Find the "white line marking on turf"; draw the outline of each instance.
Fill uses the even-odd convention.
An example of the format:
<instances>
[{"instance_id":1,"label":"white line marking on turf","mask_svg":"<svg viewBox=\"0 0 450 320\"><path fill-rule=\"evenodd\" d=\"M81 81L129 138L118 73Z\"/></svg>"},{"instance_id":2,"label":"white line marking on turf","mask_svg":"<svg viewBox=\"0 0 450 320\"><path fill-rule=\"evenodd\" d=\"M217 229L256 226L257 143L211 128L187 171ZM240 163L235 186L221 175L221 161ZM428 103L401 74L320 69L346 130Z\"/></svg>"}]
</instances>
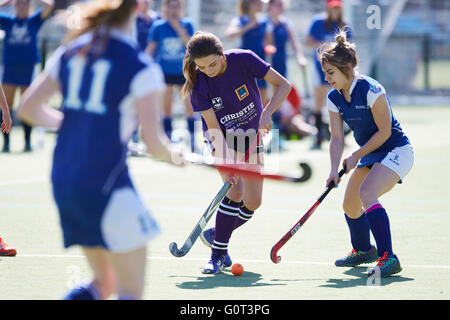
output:
<instances>
[{"instance_id":1,"label":"white line marking on turf","mask_svg":"<svg viewBox=\"0 0 450 320\"><path fill-rule=\"evenodd\" d=\"M53 254L18 254L17 257L32 258L86 258L82 255L75 255ZM283 260L282 263L285 264L298 264L321 265L335 265L331 262L307 261L295 261ZM408 265L404 265L404 267L418 268L431 269L450 269L450 266L440 265ZM267 263L272 264L272 262L268 260L248 259L240 259L238 260L244 263ZM146 258L149 260L178 260L181 258L172 257L168 256L164 257L158 256L150 256ZM189 258L183 257L183 260L192 261L205 261L205 258Z\"/></svg>"},{"instance_id":2,"label":"white line marking on turf","mask_svg":"<svg viewBox=\"0 0 450 320\"><path fill-rule=\"evenodd\" d=\"M4 181L0 182L0 186L20 185L23 185L37 183L50 183L50 180L47 178L39 178L35 179L18 180L12 181Z\"/></svg>"}]
</instances>

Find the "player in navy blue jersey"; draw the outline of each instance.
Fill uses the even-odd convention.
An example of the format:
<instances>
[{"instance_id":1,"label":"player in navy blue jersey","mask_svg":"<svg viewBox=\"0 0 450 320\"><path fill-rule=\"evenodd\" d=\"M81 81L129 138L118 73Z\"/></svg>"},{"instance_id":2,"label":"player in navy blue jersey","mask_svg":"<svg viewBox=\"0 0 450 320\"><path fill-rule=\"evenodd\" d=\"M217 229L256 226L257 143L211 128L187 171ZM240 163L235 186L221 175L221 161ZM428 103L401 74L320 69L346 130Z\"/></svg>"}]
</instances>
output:
<instances>
[{"instance_id":1,"label":"player in navy blue jersey","mask_svg":"<svg viewBox=\"0 0 450 320\"><path fill-rule=\"evenodd\" d=\"M305 44L313 49L317 49L324 43L334 40L334 36L340 29L345 28L348 40L352 38L352 30L344 20L343 15L342 0L327 0L327 12L315 15L311 24ZM314 106L313 115L316 128L318 133L315 138L312 148L315 149L320 149L323 139L324 139L322 111L326 103L326 95L330 88L325 78L320 61L315 51L314 53L314 66L312 74L313 75L314 95Z\"/></svg>"},{"instance_id":2,"label":"player in navy blue jersey","mask_svg":"<svg viewBox=\"0 0 450 320\"><path fill-rule=\"evenodd\" d=\"M23 120L38 125L57 128L59 132L54 153L51 177L54 197L59 211L65 247L80 245L94 274L94 280L90 284L73 289L65 299L105 299L115 291L121 299L138 299L143 295L147 242L159 233L159 228L140 198L132 183L126 162L127 144L139 121L142 129L142 138L151 154L172 163L177 162L180 155L166 137L161 128L158 101L165 84L161 70L139 47L132 35L136 0L106 1L101 0L78 4L85 18L82 29L71 32L67 43L57 50L47 64L46 69L32 84L23 97L18 114ZM59 92L63 95L62 111L54 109L44 103L54 94Z\"/></svg>"},{"instance_id":3,"label":"player in navy blue jersey","mask_svg":"<svg viewBox=\"0 0 450 320\"><path fill-rule=\"evenodd\" d=\"M140 46L142 50L146 49L148 43L148 39L151 27L155 21L161 18L158 13L150 9L153 5L153 0L138 0L139 10L136 19L136 25L137 39Z\"/></svg>"},{"instance_id":4,"label":"player in navy blue jersey","mask_svg":"<svg viewBox=\"0 0 450 320\"><path fill-rule=\"evenodd\" d=\"M347 42L345 31L341 30L335 38L335 42L324 45L318 52L326 80L333 88L328 95L327 103L330 116L330 124L331 138L330 147L331 169L327 184L333 181L337 187L339 182L338 171L344 147L343 121L350 127L359 148L342 161L348 173L353 171L346 188L343 207L350 232L352 250L346 257L336 261L336 266L352 266L377 261L377 266L369 270L369 275L377 274L384 278L401 271L400 261L392 249L390 226L388 215L379 201L379 197L389 191L398 183L402 182L412 167L414 160L413 150L399 123L394 116L384 87L374 79L356 73L357 57L354 45ZM370 230L374 236L377 247L372 246L370 242Z\"/></svg>"},{"instance_id":5,"label":"player in navy blue jersey","mask_svg":"<svg viewBox=\"0 0 450 320\"><path fill-rule=\"evenodd\" d=\"M10 109L12 109L16 92L19 88L21 95L31 83L35 65L40 61L37 40L37 35L42 25L52 12L54 0L41 0L43 7L30 15L30 0L9 0L0 2L0 6L14 4L15 15L0 14L0 29L5 30L5 37L3 43L3 62L4 68L3 72L2 83L7 101ZM31 133L32 129L30 125L23 123L25 143L24 151L31 151ZM9 133L4 133L4 139L3 152L9 152L10 148L9 141Z\"/></svg>"},{"instance_id":6,"label":"player in navy blue jersey","mask_svg":"<svg viewBox=\"0 0 450 320\"><path fill-rule=\"evenodd\" d=\"M241 42L239 47L242 49L251 50L259 56L262 60L266 60L265 45L271 44L273 42L272 35L272 26L268 18L260 14L263 8L263 4L261 0L240 0L238 6L239 12L239 16L233 19L225 32L230 41L240 36ZM266 105L268 101L267 92L267 82L263 79L258 79L258 86L260 90L263 105Z\"/></svg>"}]
</instances>

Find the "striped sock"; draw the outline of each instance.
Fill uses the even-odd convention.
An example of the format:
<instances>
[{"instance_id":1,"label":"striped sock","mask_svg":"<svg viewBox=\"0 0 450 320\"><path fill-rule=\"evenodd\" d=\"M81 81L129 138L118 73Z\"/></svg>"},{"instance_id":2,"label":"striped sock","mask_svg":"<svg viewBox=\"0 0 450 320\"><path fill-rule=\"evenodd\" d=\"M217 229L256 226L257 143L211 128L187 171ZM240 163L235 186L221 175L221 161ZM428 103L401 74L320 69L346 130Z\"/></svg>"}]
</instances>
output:
<instances>
[{"instance_id":1,"label":"striped sock","mask_svg":"<svg viewBox=\"0 0 450 320\"><path fill-rule=\"evenodd\" d=\"M241 226L251 219L254 213L255 212L247 208L243 202L242 200L239 207L239 215L234 228L235 229L239 228Z\"/></svg>"},{"instance_id":2,"label":"striped sock","mask_svg":"<svg viewBox=\"0 0 450 320\"><path fill-rule=\"evenodd\" d=\"M231 200L227 197L225 197L219 206L216 217L215 225L214 240L212 246L212 250L213 254L222 255L226 254L228 247L228 243L235 226L236 220L239 214L239 203Z\"/></svg>"},{"instance_id":3,"label":"striped sock","mask_svg":"<svg viewBox=\"0 0 450 320\"><path fill-rule=\"evenodd\" d=\"M383 257L384 252L388 252L389 256L393 254L390 227L389 219L385 210L379 202L375 202L370 206L366 209L366 213L369 225L376 242L377 246L377 253L379 257Z\"/></svg>"}]
</instances>

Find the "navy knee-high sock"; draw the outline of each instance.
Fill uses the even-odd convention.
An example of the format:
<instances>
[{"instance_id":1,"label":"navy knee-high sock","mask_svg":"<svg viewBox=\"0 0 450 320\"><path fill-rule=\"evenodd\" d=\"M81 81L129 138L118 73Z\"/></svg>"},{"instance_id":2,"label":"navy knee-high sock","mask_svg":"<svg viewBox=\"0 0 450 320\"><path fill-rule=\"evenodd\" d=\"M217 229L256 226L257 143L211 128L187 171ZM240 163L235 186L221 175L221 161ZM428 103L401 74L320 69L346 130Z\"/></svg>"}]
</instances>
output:
<instances>
[{"instance_id":1,"label":"navy knee-high sock","mask_svg":"<svg viewBox=\"0 0 450 320\"><path fill-rule=\"evenodd\" d=\"M195 117L188 117L187 120L187 125L190 136L190 140L191 152L195 152Z\"/></svg>"},{"instance_id":2,"label":"navy knee-high sock","mask_svg":"<svg viewBox=\"0 0 450 320\"><path fill-rule=\"evenodd\" d=\"M169 138L170 139L171 139L172 133L172 118L170 117L163 117L163 127L164 131Z\"/></svg>"},{"instance_id":3,"label":"navy knee-high sock","mask_svg":"<svg viewBox=\"0 0 450 320\"><path fill-rule=\"evenodd\" d=\"M379 257L383 256L386 251L389 255L393 255L390 227L389 219L387 214L385 210L379 202L376 202L367 208L366 213L370 228L375 239L377 246L377 253Z\"/></svg>"},{"instance_id":4,"label":"navy knee-high sock","mask_svg":"<svg viewBox=\"0 0 450 320\"><path fill-rule=\"evenodd\" d=\"M367 251L371 248L370 237L370 229L367 218L367 216L364 212L359 218L353 219L349 217L345 213L345 217L350 231L351 241L354 250L359 251Z\"/></svg>"},{"instance_id":5,"label":"navy knee-high sock","mask_svg":"<svg viewBox=\"0 0 450 320\"><path fill-rule=\"evenodd\" d=\"M98 290L92 282L91 284L85 285L81 285L72 289L63 299L64 300L100 300L101 298L100 294Z\"/></svg>"}]
</instances>

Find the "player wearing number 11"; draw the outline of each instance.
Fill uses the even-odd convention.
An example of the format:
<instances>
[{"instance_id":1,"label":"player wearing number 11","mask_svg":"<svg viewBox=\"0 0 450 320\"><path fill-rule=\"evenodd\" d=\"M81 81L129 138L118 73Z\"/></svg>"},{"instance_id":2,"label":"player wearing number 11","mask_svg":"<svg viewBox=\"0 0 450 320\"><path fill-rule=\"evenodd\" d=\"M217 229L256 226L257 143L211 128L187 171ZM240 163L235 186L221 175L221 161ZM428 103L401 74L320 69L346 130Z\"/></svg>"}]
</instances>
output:
<instances>
[{"instance_id":1,"label":"player wearing number 11","mask_svg":"<svg viewBox=\"0 0 450 320\"><path fill-rule=\"evenodd\" d=\"M132 27L137 4L135 0L117 1L103 1L98 0L79 5L86 19L83 23L84 29L69 33L69 41L57 50L49 61L45 70L25 94L19 108L19 116L30 123L60 129L54 153L52 173L53 194L59 211L65 246L80 245L93 271L94 279L91 284L75 288L67 295L65 299L105 299L115 291L120 298L135 299L142 297L145 269L146 243L159 232L158 226L140 199L130 178L126 162L127 144L139 121L142 127L143 140L152 155L171 162L175 150L163 133L158 112L159 97L164 87L163 75L158 65L150 60L139 48L132 36ZM62 112L42 104L56 92L61 92L63 97Z\"/></svg>"}]
</instances>

